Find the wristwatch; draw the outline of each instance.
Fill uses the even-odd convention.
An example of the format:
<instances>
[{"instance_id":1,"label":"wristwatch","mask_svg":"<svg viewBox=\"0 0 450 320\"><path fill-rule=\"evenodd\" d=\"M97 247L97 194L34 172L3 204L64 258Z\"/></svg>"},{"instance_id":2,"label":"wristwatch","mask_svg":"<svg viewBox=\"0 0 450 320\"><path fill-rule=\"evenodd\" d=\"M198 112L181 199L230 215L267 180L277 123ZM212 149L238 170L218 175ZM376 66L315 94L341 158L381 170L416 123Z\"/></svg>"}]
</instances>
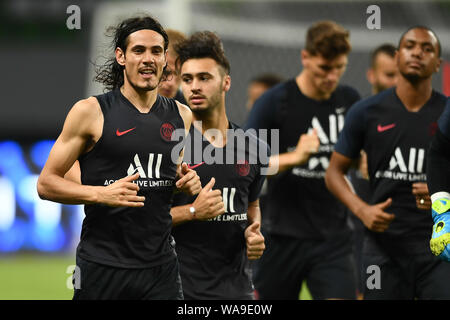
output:
<instances>
[{"instance_id":1,"label":"wristwatch","mask_svg":"<svg viewBox=\"0 0 450 320\"><path fill-rule=\"evenodd\" d=\"M195 215L196 209L195 211L195 207L191 206L190 205L189 212L193 215Z\"/></svg>"}]
</instances>

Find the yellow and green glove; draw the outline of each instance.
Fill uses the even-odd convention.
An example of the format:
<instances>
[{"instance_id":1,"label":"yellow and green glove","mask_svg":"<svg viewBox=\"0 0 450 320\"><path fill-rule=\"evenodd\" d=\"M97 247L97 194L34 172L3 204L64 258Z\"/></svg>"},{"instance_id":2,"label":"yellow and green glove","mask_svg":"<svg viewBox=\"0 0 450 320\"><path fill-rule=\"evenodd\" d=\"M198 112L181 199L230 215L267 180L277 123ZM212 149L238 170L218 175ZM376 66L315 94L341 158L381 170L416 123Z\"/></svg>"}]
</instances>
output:
<instances>
[{"instance_id":1,"label":"yellow and green glove","mask_svg":"<svg viewBox=\"0 0 450 320\"><path fill-rule=\"evenodd\" d=\"M450 199L444 198L439 198L432 202L432 215L434 223L432 237L430 241L430 247L433 254L440 257L441 259L446 261L450 261Z\"/></svg>"}]
</instances>

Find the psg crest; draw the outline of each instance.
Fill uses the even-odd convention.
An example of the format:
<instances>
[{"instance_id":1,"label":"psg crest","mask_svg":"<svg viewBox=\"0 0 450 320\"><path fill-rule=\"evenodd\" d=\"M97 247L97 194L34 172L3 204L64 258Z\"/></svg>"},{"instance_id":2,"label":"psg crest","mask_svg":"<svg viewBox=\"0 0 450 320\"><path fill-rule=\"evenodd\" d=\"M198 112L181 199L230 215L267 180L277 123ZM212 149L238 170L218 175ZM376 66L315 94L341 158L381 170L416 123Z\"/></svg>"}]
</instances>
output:
<instances>
[{"instance_id":1,"label":"psg crest","mask_svg":"<svg viewBox=\"0 0 450 320\"><path fill-rule=\"evenodd\" d=\"M160 134L162 138L166 141L171 141L171 137L173 132L175 128L174 127L171 123L167 122L168 123L163 123L160 129Z\"/></svg>"},{"instance_id":2,"label":"psg crest","mask_svg":"<svg viewBox=\"0 0 450 320\"><path fill-rule=\"evenodd\" d=\"M246 176L248 175L250 170L250 166L247 160L239 160L236 165L236 169L238 174L241 176Z\"/></svg>"}]
</instances>

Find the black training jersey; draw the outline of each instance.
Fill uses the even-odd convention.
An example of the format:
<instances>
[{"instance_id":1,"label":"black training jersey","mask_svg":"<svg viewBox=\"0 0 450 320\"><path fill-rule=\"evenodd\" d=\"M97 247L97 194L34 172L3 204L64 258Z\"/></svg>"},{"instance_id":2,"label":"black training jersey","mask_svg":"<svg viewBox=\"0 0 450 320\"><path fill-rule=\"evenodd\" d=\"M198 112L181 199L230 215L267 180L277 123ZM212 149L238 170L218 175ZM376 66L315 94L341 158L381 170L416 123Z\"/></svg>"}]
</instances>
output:
<instances>
[{"instance_id":1,"label":"black training jersey","mask_svg":"<svg viewBox=\"0 0 450 320\"><path fill-rule=\"evenodd\" d=\"M450 100L448 97L447 99L446 106L443 113L442 114L438 121L438 125L441 132L446 138L450 139Z\"/></svg>"},{"instance_id":2,"label":"black training jersey","mask_svg":"<svg viewBox=\"0 0 450 320\"><path fill-rule=\"evenodd\" d=\"M265 205L265 210L262 214L263 218L270 220L267 224L270 233L300 238L317 239L321 240L341 235L345 238L351 234L346 220L347 216L346 209L328 190L325 185L324 178L331 154L338 139L338 135L344 124L344 117L349 107L359 99L359 94L353 89L347 86L339 85L328 100L318 101L309 98L300 91L294 78L265 92L256 102L251 112L246 127L258 129L279 129L279 154L294 150L301 135L315 128L320 140L319 152L311 156L308 162L304 165L294 167L268 179L268 195ZM271 148L274 153L274 141L271 141Z\"/></svg>"},{"instance_id":3,"label":"black training jersey","mask_svg":"<svg viewBox=\"0 0 450 320\"><path fill-rule=\"evenodd\" d=\"M352 185L355 192L360 198L367 202L370 201L370 185L368 180L364 178L359 170L360 169L350 169L347 175L347 177Z\"/></svg>"},{"instance_id":4,"label":"black training jersey","mask_svg":"<svg viewBox=\"0 0 450 320\"><path fill-rule=\"evenodd\" d=\"M438 121L438 128L435 135L432 140L427 157L427 181L430 195L432 195L432 201L442 197L448 197L448 195L442 194L436 194L439 192L443 192L450 193L450 98L447 98L447 102L444 111Z\"/></svg>"},{"instance_id":5,"label":"black training jersey","mask_svg":"<svg viewBox=\"0 0 450 320\"><path fill-rule=\"evenodd\" d=\"M416 251L429 251L428 245L430 233L432 229L432 220L429 210L417 210L415 199L412 193L412 184L416 182L426 182L426 154L432 137L435 133L437 128L437 121L444 108L446 97L434 90L431 97L418 112L409 112L398 97L394 87L370 98L362 100L352 107L346 118L346 123L336 146L336 151L341 154L350 158L357 158L361 149L365 150L367 154L371 189L371 203L376 204L385 201L388 197L392 198L392 205L384 211L395 214L395 218L386 231L382 233L372 233L379 242L392 249L400 246L404 249Z\"/></svg>"},{"instance_id":6,"label":"black training jersey","mask_svg":"<svg viewBox=\"0 0 450 320\"><path fill-rule=\"evenodd\" d=\"M140 176L135 182L140 188L138 195L145 196L145 206L140 208L120 207L111 207L99 204L85 205L85 218L82 225L81 238L77 251L81 258L106 265L128 268L150 267L164 263L175 256L170 234L172 222L170 212L170 207L177 167L170 154L178 141L171 141L171 136L174 130L179 129L184 131L184 124L174 100L158 96L149 113L140 113L128 99L118 89L105 94L97 96L104 117L103 134L92 150L79 158L81 169L81 180L84 185L107 186L122 178L139 172Z\"/></svg>"},{"instance_id":7,"label":"black training jersey","mask_svg":"<svg viewBox=\"0 0 450 320\"><path fill-rule=\"evenodd\" d=\"M225 213L213 219L206 221L191 221L174 227L172 233L176 242L176 249L180 265L180 271L185 299L251 299L253 290L248 268L244 232L248 224L247 214L248 204L258 199L264 178L261 174L262 164L251 160L248 146L236 142L233 146L229 137L225 148L216 148L205 139L199 131L192 126L186 144L184 159L198 174L204 187L214 176L215 182L213 190L220 189L225 207ZM196 197L192 197L184 194L177 194L174 198L173 207L193 203ZM212 161L207 159L211 154L221 160ZM256 142L256 137L252 136L252 142ZM227 157L235 160L226 162ZM231 129L239 129L233 124Z\"/></svg>"},{"instance_id":8,"label":"black training jersey","mask_svg":"<svg viewBox=\"0 0 450 320\"><path fill-rule=\"evenodd\" d=\"M181 103L186 105L187 103L181 90L177 90L175 97L172 99L174 99Z\"/></svg>"}]
</instances>

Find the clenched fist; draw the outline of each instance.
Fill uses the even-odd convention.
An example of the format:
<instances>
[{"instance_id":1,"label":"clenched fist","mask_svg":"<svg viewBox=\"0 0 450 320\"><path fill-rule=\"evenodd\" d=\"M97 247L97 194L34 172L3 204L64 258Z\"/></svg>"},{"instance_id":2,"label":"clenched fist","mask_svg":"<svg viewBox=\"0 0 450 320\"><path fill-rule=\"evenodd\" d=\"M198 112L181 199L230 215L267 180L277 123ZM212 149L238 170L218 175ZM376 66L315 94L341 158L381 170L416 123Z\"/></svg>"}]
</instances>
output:
<instances>
[{"instance_id":1,"label":"clenched fist","mask_svg":"<svg viewBox=\"0 0 450 320\"><path fill-rule=\"evenodd\" d=\"M249 260L255 260L260 258L264 252L265 248L264 238L260 231L260 222L253 222L245 231L245 235L247 250L247 256Z\"/></svg>"},{"instance_id":2,"label":"clenched fist","mask_svg":"<svg viewBox=\"0 0 450 320\"><path fill-rule=\"evenodd\" d=\"M225 211L224 205L220 190L211 190L215 183L215 178L212 178L208 183L201 191L192 205L195 209L195 219L200 220L205 220L213 218L224 213Z\"/></svg>"},{"instance_id":3,"label":"clenched fist","mask_svg":"<svg viewBox=\"0 0 450 320\"><path fill-rule=\"evenodd\" d=\"M176 183L176 188L181 191L189 195L195 195L199 193L202 188L200 179L195 170L189 168L186 163L182 163L182 164L177 171L177 177L178 179Z\"/></svg>"}]
</instances>

